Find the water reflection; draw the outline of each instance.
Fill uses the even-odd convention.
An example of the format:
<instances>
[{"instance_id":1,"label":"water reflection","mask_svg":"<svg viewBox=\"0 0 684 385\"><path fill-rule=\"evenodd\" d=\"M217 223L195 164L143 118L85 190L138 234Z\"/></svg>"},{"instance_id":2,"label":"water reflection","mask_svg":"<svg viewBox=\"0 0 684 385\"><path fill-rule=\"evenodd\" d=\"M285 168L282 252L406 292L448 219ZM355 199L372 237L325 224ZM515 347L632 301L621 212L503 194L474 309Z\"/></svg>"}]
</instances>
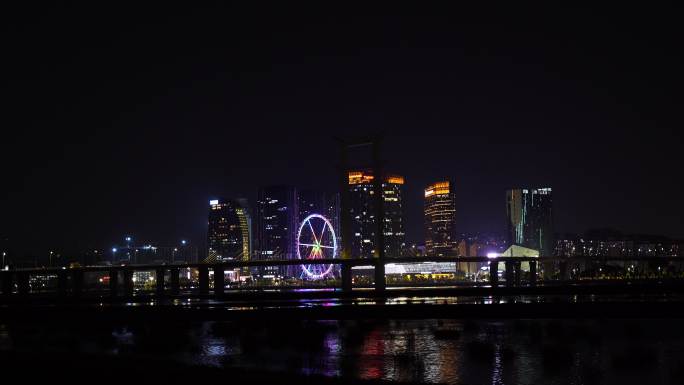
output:
<instances>
[{"instance_id":1,"label":"water reflection","mask_svg":"<svg viewBox=\"0 0 684 385\"><path fill-rule=\"evenodd\" d=\"M111 323L106 325L0 324L0 350L9 351L83 352L139 358L148 356L191 365L210 366L359 379L379 379L392 381L461 384L511 384L680 383L684 376L684 332L680 320L431 320L296 321L279 319L274 320L219 322L169 322L160 326L138 323Z\"/></svg>"}]
</instances>

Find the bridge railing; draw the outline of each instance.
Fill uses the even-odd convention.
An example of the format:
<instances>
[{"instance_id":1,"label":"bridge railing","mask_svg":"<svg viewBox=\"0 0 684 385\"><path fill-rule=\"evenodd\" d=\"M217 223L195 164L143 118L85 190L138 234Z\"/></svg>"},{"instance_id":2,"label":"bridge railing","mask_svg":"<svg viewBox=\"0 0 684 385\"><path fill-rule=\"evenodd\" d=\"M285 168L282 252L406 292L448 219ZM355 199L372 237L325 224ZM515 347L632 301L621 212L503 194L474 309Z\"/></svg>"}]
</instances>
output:
<instances>
[{"instance_id":1,"label":"bridge railing","mask_svg":"<svg viewBox=\"0 0 684 385\"><path fill-rule=\"evenodd\" d=\"M184 294L215 295L219 296L229 291L252 290L332 289L352 292L354 288L415 287L456 286L500 286L515 287L620 280L658 280L669 279L684 280L684 257L593 257L564 258L552 257L414 257L388 258L381 265L378 259L316 259L317 266L332 265L331 273L325 279L311 280L303 272L300 260L227 261L209 264L200 263L100 266L89 266L69 268L50 268L0 270L0 293L3 297L35 295L56 295L60 297L75 297L95 295L117 297L127 297L141 294L163 296ZM385 280L377 286L374 271L380 266L385 272ZM258 276L270 278L254 278Z\"/></svg>"}]
</instances>

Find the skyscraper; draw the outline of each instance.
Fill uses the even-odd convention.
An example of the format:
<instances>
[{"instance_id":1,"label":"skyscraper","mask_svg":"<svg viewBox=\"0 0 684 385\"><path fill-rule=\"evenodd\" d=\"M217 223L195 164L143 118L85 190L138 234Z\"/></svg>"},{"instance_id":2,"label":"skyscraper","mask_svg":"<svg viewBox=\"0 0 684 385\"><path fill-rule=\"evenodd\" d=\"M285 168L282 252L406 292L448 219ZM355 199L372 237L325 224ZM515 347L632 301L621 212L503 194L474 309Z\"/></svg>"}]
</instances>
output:
<instances>
[{"instance_id":1,"label":"skyscraper","mask_svg":"<svg viewBox=\"0 0 684 385\"><path fill-rule=\"evenodd\" d=\"M552 188L540 188L534 189L524 188L508 190L506 195L507 203L507 229L508 243L538 250L541 256L553 256L554 240L552 210Z\"/></svg>"},{"instance_id":2,"label":"skyscraper","mask_svg":"<svg viewBox=\"0 0 684 385\"><path fill-rule=\"evenodd\" d=\"M258 192L257 211L257 233L258 243L257 258L261 260L286 259L296 258L296 250L295 245L299 211L297 207L297 193L295 188L291 186L269 186L260 188ZM276 267L267 267L261 270L261 274L271 275L282 274L286 269L280 269Z\"/></svg>"},{"instance_id":3,"label":"skyscraper","mask_svg":"<svg viewBox=\"0 0 684 385\"><path fill-rule=\"evenodd\" d=\"M333 226L334 231L338 239L338 244L341 244L341 239L342 237L340 225L340 211L341 207L340 194L338 193L332 193L330 194L326 194L325 207L326 216L329 220Z\"/></svg>"},{"instance_id":4,"label":"skyscraper","mask_svg":"<svg viewBox=\"0 0 684 385\"><path fill-rule=\"evenodd\" d=\"M305 189L297 191L298 205L298 224L308 216L315 213L327 216L325 212L326 203L325 200L325 194L321 191L309 189Z\"/></svg>"},{"instance_id":5,"label":"skyscraper","mask_svg":"<svg viewBox=\"0 0 684 385\"><path fill-rule=\"evenodd\" d=\"M212 261L235 260L249 260L251 255L252 247L252 240L251 219L246 200L242 199L234 200L219 199L210 201L209 217L208 222L208 260Z\"/></svg>"},{"instance_id":6,"label":"skyscraper","mask_svg":"<svg viewBox=\"0 0 684 385\"><path fill-rule=\"evenodd\" d=\"M375 247L377 240L376 204L373 179L375 175L370 171L349 171L348 176L349 198L349 214L345 213L343 215L351 215L352 240L351 245L351 257L356 258L369 258L377 254ZM382 185L382 194L384 217L384 223L383 227L385 248L385 256L390 257L399 257L405 246L405 238L403 222L402 194L404 178L396 175L389 175L384 177Z\"/></svg>"},{"instance_id":7,"label":"skyscraper","mask_svg":"<svg viewBox=\"0 0 684 385\"><path fill-rule=\"evenodd\" d=\"M320 214L326 217L332 225L339 244L341 235L339 230L340 226L339 209L340 211L340 197L338 193L331 194L316 190L309 189L297 190L299 218L298 219L298 225L308 216L312 214Z\"/></svg>"},{"instance_id":8,"label":"skyscraper","mask_svg":"<svg viewBox=\"0 0 684 385\"><path fill-rule=\"evenodd\" d=\"M426 249L428 255L442 256L448 256L454 254L457 244L455 229L455 195L453 191L453 184L448 181L441 181L428 186L424 192L425 243Z\"/></svg>"}]
</instances>

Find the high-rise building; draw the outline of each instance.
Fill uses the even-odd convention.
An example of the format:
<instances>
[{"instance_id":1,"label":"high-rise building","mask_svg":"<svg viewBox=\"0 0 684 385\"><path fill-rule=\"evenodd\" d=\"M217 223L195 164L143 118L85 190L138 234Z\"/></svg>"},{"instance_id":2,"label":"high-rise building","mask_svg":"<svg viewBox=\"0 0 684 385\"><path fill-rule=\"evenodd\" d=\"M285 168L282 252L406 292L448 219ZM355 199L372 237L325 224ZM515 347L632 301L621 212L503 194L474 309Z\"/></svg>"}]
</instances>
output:
<instances>
[{"instance_id":1,"label":"high-rise building","mask_svg":"<svg viewBox=\"0 0 684 385\"><path fill-rule=\"evenodd\" d=\"M426 249L428 255L441 256L446 256L455 255L457 244L455 229L456 210L455 205L455 195L453 189L453 184L449 181L442 181L429 185L424 192L425 245Z\"/></svg>"},{"instance_id":2,"label":"high-rise building","mask_svg":"<svg viewBox=\"0 0 684 385\"><path fill-rule=\"evenodd\" d=\"M507 201L507 228L508 244L517 245L538 250L541 256L552 256L555 245L554 240L552 210L552 188L523 188L508 190L506 195Z\"/></svg>"},{"instance_id":3,"label":"high-rise building","mask_svg":"<svg viewBox=\"0 0 684 385\"><path fill-rule=\"evenodd\" d=\"M252 252L252 239L251 218L246 200L242 199L227 200L225 199L210 200L209 218L208 221L208 260L213 261L236 260L242 260L246 261L250 259Z\"/></svg>"},{"instance_id":4,"label":"high-rise building","mask_svg":"<svg viewBox=\"0 0 684 385\"><path fill-rule=\"evenodd\" d=\"M370 171L349 171L348 176L349 198L349 215L351 215L351 234L352 238L351 245L351 257L356 258L367 258L375 256L378 252L375 248L377 241L376 203L374 185L374 174ZM385 248L385 257L399 257L405 247L405 236L403 222L402 193L404 181L403 177L395 175L388 175L383 178L382 189L382 198L384 217L384 223L383 227Z\"/></svg>"},{"instance_id":5,"label":"high-rise building","mask_svg":"<svg viewBox=\"0 0 684 385\"><path fill-rule=\"evenodd\" d=\"M296 258L296 234L299 214L296 189L291 186L269 186L259 188L257 204L257 248L256 257L261 260L290 259ZM266 267L260 270L260 275L273 275L282 274L292 269L281 269L277 267Z\"/></svg>"},{"instance_id":6,"label":"high-rise building","mask_svg":"<svg viewBox=\"0 0 684 385\"><path fill-rule=\"evenodd\" d=\"M339 216L340 208L340 197L338 193L331 194L316 190L306 189L297 191L299 216L298 219L298 225L308 216L312 214L319 214L325 216L331 223L339 244L340 244L340 220Z\"/></svg>"},{"instance_id":7,"label":"high-rise building","mask_svg":"<svg viewBox=\"0 0 684 385\"><path fill-rule=\"evenodd\" d=\"M337 237L337 243L341 245L341 240L342 236L341 231L340 215L341 201L339 193L333 193L331 194L326 194L325 207L326 216L332 224L334 231Z\"/></svg>"},{"instance_id":8,"label":"high-rise building","mask_svg":"<svg viewBox=\"0 0 684 385\"><path fill-rule=\"evenodd\" d=\"M317 214L326 215L325 210L326 205L325 198L325 194L321 191L309 189L297 190L298 206L298 224L311 214Z\"/></svg>"}]
</instances>

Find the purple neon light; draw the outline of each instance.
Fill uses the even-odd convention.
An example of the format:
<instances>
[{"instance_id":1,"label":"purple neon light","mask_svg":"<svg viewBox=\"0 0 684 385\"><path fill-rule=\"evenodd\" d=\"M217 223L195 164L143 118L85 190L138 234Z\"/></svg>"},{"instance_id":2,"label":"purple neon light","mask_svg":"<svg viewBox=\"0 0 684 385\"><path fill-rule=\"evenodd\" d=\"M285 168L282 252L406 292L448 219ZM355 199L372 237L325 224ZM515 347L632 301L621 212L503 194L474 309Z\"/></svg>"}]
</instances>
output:
<instances>
[{"instance_id":1,"label":"purple neon light","mask_svg":"<svg viewBox=\"0 0 684 385\"><path fill-rule=\"evenodd\" d=\"M307 260L323 258L335 258L337 254L337 240L332 226L327 218L319 214L311 214L302 221L298 230L297 243L297 257L300 259L307 259ZM333 264L323 265L324 269L320 270L313 268L313 264L302 264L301 267L304 274L311 279L321 279L332 272ZM323 225L321 229L320 237L316 237L316 232L312 223L312 219L318 219L323 221ZM307 239L305 244L301 234L306 226L310 229L312 238L314 243L308 243L311 239ZM327 229L329 230L333 245L331 246L321 244ZM302 258L301 251L302 247L311 248L306 258ZM329 256L323 255L324 249L332 249L332 255ZM319 250L320 257L313 256L317 247Z\"/></svg>"}]
</instances>

